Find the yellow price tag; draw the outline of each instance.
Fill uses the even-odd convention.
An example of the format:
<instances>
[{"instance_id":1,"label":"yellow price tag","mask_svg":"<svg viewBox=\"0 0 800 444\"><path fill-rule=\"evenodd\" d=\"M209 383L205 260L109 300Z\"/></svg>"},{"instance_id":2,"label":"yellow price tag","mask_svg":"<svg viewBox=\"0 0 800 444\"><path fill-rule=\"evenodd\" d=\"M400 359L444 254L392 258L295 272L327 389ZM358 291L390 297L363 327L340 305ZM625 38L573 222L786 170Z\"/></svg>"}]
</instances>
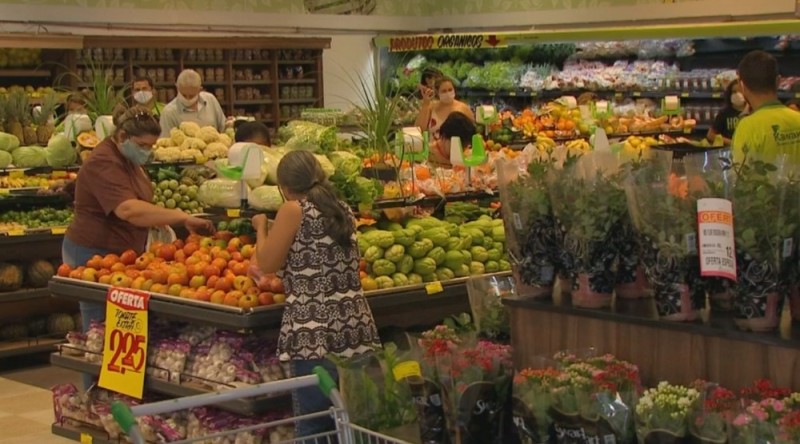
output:
<instances>
[{"instance_id":1,"label":"yellow price tag","mask_svg":"<svg viewBox=\"0 0 800 444\"><path fill-rule=\"evenodd\" d=\"M513 97L517 95L518 94L514 91L510 91L512 92L509 92L509 96Z\"/></svg>"},{"instance_id":2,"label":"yellow price tag","mask_svg":"<svg viewBox=\"0 0 800 444\"><path fill-rule=\"evenodd\" d=\"M619 98L623 97L623 93L621 92L615 92L614 96L617 98Z\"/></svg>"},{"instance_id":3,"label":"yellow price tag","mask_svg":"<svg viewBox=\"0 0 800 444\"><path fill-rule=\"evenodd\" d=\"M721 93L717 92L713 93L712 94L712 98L713 98L717 99L722 97Z\"/></svg>"},{"instance_id":4,"label":"yellow price tag","mask_svg":"<svg viewBox=\"0 0 800 444\"><path fill-rule=\"evenodd\" d=\"M416 361L406 361L398 364L393 368L393 374L396 381L400 381L407 378L412 377L421 377L421 371L420 364Z\"/></svg>"},{"instance_id":5,"label":"yellow price tag","mask_svg":"<svg viewBox=\"0 0 800 444\"><path fill-rule=\"evenodd\" d=\"M103 358L98 385L104 388L139 399L142 399L144 384L148 343L148 308L150 295L148 293L124 288L110 287L107 293L106 314L106 324L103 351Z\"/></svg>"},{"instance_id":6,"label":"yellow price tag","mask_svg":"<svg viewBox=\"0 0 800 444\"><path fill-rule=\"evenodd\" d=\"M93 436L87 433L81 433L80 436L80 443L83 444L93 444Z\"/></svg>"},{"instance_id":7,"label":"yellow price tag","mask_svg":"<svg viewBox=\"0 0 800 444\"><path fill-rule=\"evenodd\" d=\"M639 97L643 94L641 92L637 91L636 91L631 94L635 97Z\"/></svg>"},{"instance_id":8,"label":"yellow price tag","mask_svg":"<svg viewBox=\"0 0 800 444\"><path fill-rule=\"evenodd\" d=\"M691 95L687 92L683 92L682 94L681 92L681 97L686 98L687 98Z\"/></svg>"},{"instance_id":9,"label":"yellow price tag","mask_svg":"<svg viewBox=\"0 0 800 444\"><path fill-rule=\"evenodd\" d=\"M10 190L7 188L0 188L0 195L6 195L10 194Z\"/></svg>"},{"instance_id":10,"label":"yellow price tag","mask_svg":"<svg viewBox=\"0 0 800 444\"><path fill-rule=\"evenodd\" d=\"M12 229L7 232L9 236L23 236L26 234L24 229Z\"/></svg>"},{"instance_id":11,"label":"yellow price tag","mask_svg":"<svg viewBox=\"0 0 800 444\"><path fill-rule=\"evenodd\" d=\"M531 92L530 95L532 97L536 97L538 96L538 92Z\"/></svg>"},{"instance_id":12,"label":"yellow price tag","mask_svg":"<svg viewBox=\"0 0 800 444\"><path fill-rule=\"evenodd\" d=\"M795 93L794 96L794 98L800 98L800 93Z\"/></svg>"},{"instance_id":13,"label":"yellow price tag","mask_svg":"<svg viewBox=\"0 0 800 444\"><path fill-rule=\"evenodd\" d=\"M62 170L52 171L52 177L56 179L63 178L67 177L67 172Z\"/></svg>"},{"instance_id":14,"label":"yellow price tag","mask_svg":"<svg viewBox=\"0 0 800 444\"><path fill-rule=\"evenodd\" d=\"M428 295L432 295L438 293L443 292L443 287L440 281L436 281L428 284L425 287L426 291Z\"/></svg>"},{"instance_id":15,"label":"yellow price tag","mask_svg":"<svg viewBox=\"0 0 800 444\"><path fill-rule=\"evenodd\" d=\"M20 178L24 177L24 171L22 170L13 170L9 172L9 177L12 178Z\"/></svg>"},{"instance_id":16,"label":"yellow price tag","mask_svg":"<svg viewBox=\"0 0 800 444\"><path fill-rule=\"evenodd\" d=\"M227 209L226 213L228 217L236 218L240 217L241 214L241 210L239 209Z\"/></svg>"},{"instance_id":17,"label":"yellow price tag","mask_svg":"<svg viewBox=\"0 0 800 444\"><path fill-rule=\"evenodd\" d=\"M692 132L692 128L686 127L683 132L686 134L691 134Z\"/></svg>"},{"instance_id":18,"label":"yellow price tag","mask_svg":"<svg viewBox=\"0 0 800 444\"><path fill-rule=\"evenodd\" d=\"M67 228L65 227L55 227L51 228L51 234L56 235L62 235L66 233Z\"/></svg>"}]
</instances>

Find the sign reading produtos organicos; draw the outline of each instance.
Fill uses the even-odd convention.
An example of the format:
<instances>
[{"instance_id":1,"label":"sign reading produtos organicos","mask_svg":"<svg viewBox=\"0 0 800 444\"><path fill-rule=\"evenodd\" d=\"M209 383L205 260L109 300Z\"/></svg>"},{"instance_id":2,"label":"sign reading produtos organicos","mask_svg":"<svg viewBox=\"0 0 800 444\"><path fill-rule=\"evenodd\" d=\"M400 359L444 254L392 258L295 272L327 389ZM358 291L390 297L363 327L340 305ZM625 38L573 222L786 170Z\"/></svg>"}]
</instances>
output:
<instances>
[{"instance_id":1,"label":"sign reading produtos organicos","mask_svg":"<svg viewBox=\"0 0 800 444\"><path fill-rule=\"evenodd\" d=\"M437 34L433 35L424 35L393 37L389 39L389 48L390 52L403 52L438 49L464 49L495 48L507 46L506 40L504 36L493 34Z\"/></svg>"},{"instance_id":2,"label":"sign reading produtos organicos","mask_svg":"<svg viewBox=\"0 0 800 444\"><path fill-rule=\"evenodd\" d=\"M108 291L106 301L106 322L104 342L103 359L98 386L123 394L141 399L143 391L147 355L148 333L148 316L149 294L129 289L112 287Z\"/></svg>"}]
</instances>

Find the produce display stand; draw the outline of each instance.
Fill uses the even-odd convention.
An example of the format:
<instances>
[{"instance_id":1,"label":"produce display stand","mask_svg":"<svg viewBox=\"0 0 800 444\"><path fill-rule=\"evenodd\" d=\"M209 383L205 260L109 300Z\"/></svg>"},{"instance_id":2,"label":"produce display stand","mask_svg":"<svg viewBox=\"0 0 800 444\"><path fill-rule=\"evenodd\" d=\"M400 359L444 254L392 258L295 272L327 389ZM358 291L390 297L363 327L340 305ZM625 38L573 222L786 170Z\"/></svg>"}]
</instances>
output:
<instances>
[{"instance_id":1,"label":"produce display stand","mask_svg":"<svg viewBox=\"0 0 800 444\"><path fill-rule=\"evenodd\" d=\"M646 384L654 385L663 379L686 385L699 378L719 382L722 386L735 388L748 386L755 380L766 377L783 387L800 390L800 330L788 328L788 319L784 318L780 335L751 333L738 330L729 314L713 315L706 322L682 323L658 320L653 299L627 300L617 298L612 310L581 309L572 306L569 296L556 295L554 300L520 299L510 298L503 300L510 312L512 342L517 366L523 368L533 364L537 356L549 356L561 350L577 350L592 347L638 364L643 373L642 378Z\"/></svg>"},{"instance_id":2,"label":"produce display stand","mask_svg":"<svg viewBox=\"0 0 800 444\"><path fill-rule=\"evenodd\" d=\"M229 401L216 405L216 407L241 415L253 415L260 414L275 408L290 406L290 394L284 394L265 397L245 398ZM145 381L146 387L152 392L173 397L183 397L213 392L213 390L201 384L191 382L181 383L172 382L147 375ZM64 352L65 345L60 351L51 354L50 359L51 364L64 368L99 377L100 371L100 364L87 361L79 357L71 356Z\"/></svg>"},{"instance_id":3,"label":"produce display stand","mask_svg":"<svg viewBox=\"0 0 800 444\"><path fill-rule=\"evenodd\" d=\"M85 424L81 424L76 421L66 419L60 423L58 422L51 424L51 434L82 443L88 442L94 444L121 444L126 442L123 438L111 439L107 433L98 429Z\"/></svg>"}]
</instances>

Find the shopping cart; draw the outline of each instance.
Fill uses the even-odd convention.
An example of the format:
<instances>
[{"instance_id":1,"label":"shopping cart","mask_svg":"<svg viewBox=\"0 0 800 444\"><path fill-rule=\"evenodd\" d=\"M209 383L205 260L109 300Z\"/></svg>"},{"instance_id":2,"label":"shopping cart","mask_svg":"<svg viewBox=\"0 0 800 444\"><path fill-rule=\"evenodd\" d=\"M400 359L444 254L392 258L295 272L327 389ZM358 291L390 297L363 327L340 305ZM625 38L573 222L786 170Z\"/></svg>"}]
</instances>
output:
<instances>
[{"instance_id":1,"label":"shopping cart","mask_svg":"<svg viewBox=\"0 0 800 444\"><path fill-rule=\"evenodd\" d=\"M252 432L287 425L291 425L297 421L329 416L333 418L336 427L335 431L279 442L281 444L411 444L404 441L371 431L351 423L341 396L330 374L323 367L315 367L313 375L300 377L218 392L174 399L131 407L124 403L118 401L112 404L111 409L114 418L134 444L147 444L135 418L137 417L162 414L245 398L286 392L316 385L331 399L333 406L328 410L239 428L211 434L203 437L175 441L171 444L181 444L199 442L212 442L216 439L228 437L245 432ZM267 438L264 443L274 444Z\"/></svg>"}]
</instances>

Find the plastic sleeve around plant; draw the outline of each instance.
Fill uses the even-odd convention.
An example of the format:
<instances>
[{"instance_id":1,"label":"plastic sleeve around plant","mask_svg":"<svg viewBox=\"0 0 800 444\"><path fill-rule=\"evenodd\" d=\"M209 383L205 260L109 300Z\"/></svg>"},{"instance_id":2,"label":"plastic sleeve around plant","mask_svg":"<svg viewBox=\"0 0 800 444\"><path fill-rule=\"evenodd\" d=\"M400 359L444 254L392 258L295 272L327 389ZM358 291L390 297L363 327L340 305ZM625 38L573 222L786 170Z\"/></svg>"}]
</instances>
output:
<instances>
[{"instance_id":1,"label":"plastic sleeve around plant","mask_svg":"<svg viewBox=\"0 0 800 444\"><path fill-rule=\"evenodd\" d=\"M319 378L319 386L325 395L329 397L331 393L331 391L337 388L337 384L336 383L331 376L328 371L321 366L316 366L313 370L314 374Z\"/></svg>"}]
</instances>

